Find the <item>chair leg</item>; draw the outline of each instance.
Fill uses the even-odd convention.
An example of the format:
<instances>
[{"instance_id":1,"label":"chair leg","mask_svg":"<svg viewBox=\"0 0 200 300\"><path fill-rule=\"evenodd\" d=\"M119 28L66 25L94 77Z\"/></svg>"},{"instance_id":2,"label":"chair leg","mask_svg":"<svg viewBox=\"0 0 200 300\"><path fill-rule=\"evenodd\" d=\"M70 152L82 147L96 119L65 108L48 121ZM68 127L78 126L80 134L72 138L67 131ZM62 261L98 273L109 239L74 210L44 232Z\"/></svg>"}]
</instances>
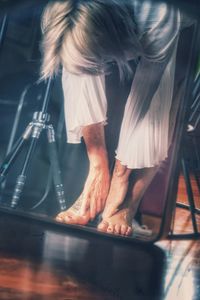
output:
<instances>
[{"instance_id":1,"label":"chair leg","mask_svg":"<svg viewBox=\"0 0 200 300\"><path fill-rule=\"evenodd\" d=\"M193 229L194 233L198 233L198 228L196 218L195 212L196 214L196 208L195 206L193 193L190 179L189 170L186 162L183 156L181 161L183 172L183 173L185 181L187 193L189 205L189 207L188 207L190 211L192 220Z\"/></svg>"}]
</instances>

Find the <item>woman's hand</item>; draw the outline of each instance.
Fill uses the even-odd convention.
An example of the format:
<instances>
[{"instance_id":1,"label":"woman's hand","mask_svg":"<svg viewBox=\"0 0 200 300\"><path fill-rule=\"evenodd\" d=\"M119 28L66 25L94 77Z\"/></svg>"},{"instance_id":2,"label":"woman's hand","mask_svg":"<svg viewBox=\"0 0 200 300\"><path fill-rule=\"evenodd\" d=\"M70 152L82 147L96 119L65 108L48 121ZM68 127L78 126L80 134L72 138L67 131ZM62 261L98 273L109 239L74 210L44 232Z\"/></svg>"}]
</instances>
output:
<instances>
[{"instance_id":1,"label":"woman's hand","mask_svg":"<svg viewBox=\"0 0 200 300\"><path fill-rule=\"evenodd\" d=\"M80 215L84 215L89 211L91 220L92 219L94 219L96 215L102 211L104 209L107 196L109 191L110 183L110 175L107 162L102 162L102 163L98 165L98 166L91 163L88 176L82 193L80 197L81 197L81 200Z\"/></svg>"},{"instance_id":2,"label":"woman's hand","mask_svg":"<svg viewBox=\"0 0 200 300\"><path fill-rule=\"evenodd\" d=\"M104 130L104 126L102 123L98 123L87 126L83 128L83 135L87 150L89 161L89 173L85 183L83 191L81 195L81 203L80 214L83 215L89 212L90 214L90 218L92 219L99 213L104 209L106 199L109 191L110 183L110 175L109 171L107 151L105 143Z\"/></svg>"}]
</instances>

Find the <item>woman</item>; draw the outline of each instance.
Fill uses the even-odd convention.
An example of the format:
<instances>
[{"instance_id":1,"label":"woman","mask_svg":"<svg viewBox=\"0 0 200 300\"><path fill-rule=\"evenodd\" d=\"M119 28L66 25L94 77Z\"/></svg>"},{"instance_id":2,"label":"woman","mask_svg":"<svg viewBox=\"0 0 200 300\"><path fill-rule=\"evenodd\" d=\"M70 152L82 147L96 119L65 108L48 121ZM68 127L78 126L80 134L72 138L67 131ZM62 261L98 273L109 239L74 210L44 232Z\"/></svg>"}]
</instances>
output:
<instances>
[{"instance_id":1,"label":"woman","mask_svg":"<svg viewBox=\"0 0 200 300\"><path fill-rule=\"evenodd\" d=\"M169 127L169 118L173 89L175 58L180 25L180 16L178 11L171 6L164 3L155 4L150 1L90 0L67 0L50 3L45 10L42 24L44 36L42 45L44 56L42 68L42 78L44 79L55 74L59 70L59 65L63 65L62 80L65 102L65 115L68 143L79 143L83 137L87 150L90 165L89 172L82 194L71 208L57 216L58 221L65 223L85 225L102 211L102 220L98 226L99 230L113 234L128 235L132 233L132 221L142 197L153 178L161 162L166 159L170 143L168 139ZM105 144L104 127L107 122L107 100L105 94L105 75L109 72L111 64L117 64L121 81L127 80L131 73L129 61L135 59L137 66L130 92L126 104L119 137L114 170L111 176L109 172L107 152ZM129 181L130 175L133 171L137 175L134 184ZM129 199L125 201L128 189L131 190Z\"/></svg>"}]
</instances>

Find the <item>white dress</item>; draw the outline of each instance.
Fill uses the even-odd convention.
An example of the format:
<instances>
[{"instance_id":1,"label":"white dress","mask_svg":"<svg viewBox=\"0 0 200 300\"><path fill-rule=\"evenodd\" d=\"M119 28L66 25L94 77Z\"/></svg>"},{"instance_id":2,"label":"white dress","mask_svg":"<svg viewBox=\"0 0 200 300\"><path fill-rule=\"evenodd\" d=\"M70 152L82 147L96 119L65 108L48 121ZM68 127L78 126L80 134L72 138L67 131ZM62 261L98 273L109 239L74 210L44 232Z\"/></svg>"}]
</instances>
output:
<instances>
[{"instance_id":1,"label":"white dress","mask_svg":"<svg viewBox=\"0 0 200 300\"><path fill-rule=\"evenodd\" d=\"M172 99L177 42L180 29L180 14L176 9L165 3L152 3L149 1L133 0L134 10L134 16L138 29L138 35L144 50L144 55L140 58L126 104L119 137L118 146L116 150L116 157L122 164L132 169L139 168L152 167L157 165L162 161L166 159L170 142L168 139L169 129L169 117ZM63 69L62 82L64 95L65 115L67 134L67 139L69 143L80 143L81 141L83 127L91 124L100 123L106 124L110 120L107 120L107 101L105 93L105 79L103 75L99 76L82 75L80 76L72 74ZM150 103L148 110L142 119L141 114L146 103Z\"/></svg>"}]
</instances>

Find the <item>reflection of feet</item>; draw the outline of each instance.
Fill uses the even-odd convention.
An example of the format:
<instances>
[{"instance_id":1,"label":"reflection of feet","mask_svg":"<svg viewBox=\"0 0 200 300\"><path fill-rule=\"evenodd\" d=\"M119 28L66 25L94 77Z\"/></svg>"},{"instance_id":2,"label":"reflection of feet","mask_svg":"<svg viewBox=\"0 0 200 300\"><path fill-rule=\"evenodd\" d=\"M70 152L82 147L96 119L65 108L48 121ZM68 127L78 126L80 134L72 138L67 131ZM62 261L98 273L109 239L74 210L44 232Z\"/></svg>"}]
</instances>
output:
<instances>
[{"instance_id":1,"label":"reflection of feet","mask_svg":"<svg viewBox=\"0 0 200 300\"><path fill-rule=\"evenodd\" d=\"M106 233L120 235L126 236L130 236L132 233L132 225L133 215L132 211L128 208L123 208L110 217L106 218L104 218L98 226L98 230L99 230Z\"/></svg>"},{"instance_id":2,"label":"reflection of feet","mask_svg":"<svg viewBox=\"0 0 200 300\"><path fill-rule=\"evenodd\" d=\"M80 215L80 210L82 202L82 197L80 196L72 206L67 210L58 214L56 217L56 221L68 224L85 225L89 222L90 219L90 215L88 210L84 216Z\"/></svg>"}]
</instances>

